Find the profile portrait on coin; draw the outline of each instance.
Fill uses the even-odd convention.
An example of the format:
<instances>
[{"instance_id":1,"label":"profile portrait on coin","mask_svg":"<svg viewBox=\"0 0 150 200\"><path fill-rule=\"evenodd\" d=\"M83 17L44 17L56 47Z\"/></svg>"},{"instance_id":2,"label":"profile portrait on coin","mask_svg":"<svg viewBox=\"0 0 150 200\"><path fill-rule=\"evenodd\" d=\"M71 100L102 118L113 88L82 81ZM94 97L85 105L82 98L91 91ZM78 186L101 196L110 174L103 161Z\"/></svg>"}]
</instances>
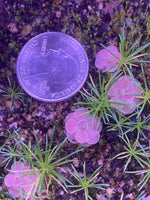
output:
<instances>
[{"instance_id":1,"label":"profile portrait on coin","mask_svg":"<svg viewBox=\"0 0 150 200\"><path fill-rule=\"evenodd\" d=\"M49 91L53 93L54 92L58 92L64 90L73 79L75 79L78 69L78 65L76 60L70 55L62 49L55 50L53 49L49 49L45 55L37 55L33 56L33 55L28 59L27 66L27 74L32 78L33 82L35 82L42 78L47 80L47 86L49 87Z\"/></svg>"}]
</instances>

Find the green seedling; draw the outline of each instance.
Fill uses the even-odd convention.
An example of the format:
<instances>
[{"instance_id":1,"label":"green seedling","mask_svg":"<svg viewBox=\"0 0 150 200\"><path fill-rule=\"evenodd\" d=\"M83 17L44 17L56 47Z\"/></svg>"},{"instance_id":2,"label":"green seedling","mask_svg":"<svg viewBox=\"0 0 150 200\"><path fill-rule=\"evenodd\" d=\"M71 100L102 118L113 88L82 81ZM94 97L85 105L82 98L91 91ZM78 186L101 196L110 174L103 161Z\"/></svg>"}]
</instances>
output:
<instances>
[{"instance_id":1,"label":"green seedling","mask_svg":"<svg viewBox=\"0 0 150 200\"><path fill-rule=\"evenodd\" d=\"M76 193L76 192L84 190L85 198L86 200L91 199L89 200L93 200L91 196L89 194L89 189L91 188L95 188L104 190L106 190L102 187L109 186L108 184L100 184L92 183L95 178L98 177L99 173L100 172L98 172L101 167L101 166L96 169L89 178L87 178L86 171L85 163L84 161L83 168L83 179L74 167L72 164L72 166L74 173L70 172L74 178L75 178L77 182L78 182L80 183L76 185L72 184L74 185L68 185L68 187L74 188L78 188L71 192L72 193Z\"/></svg>"},{"instance_id":2,"label":"green seedling","mask_svg":"<svg viewBox=\"0 0 150 200\"><path fill-rule=\"evenodd\" d=\"M10 80L8 76L7 81L8 79L9 88L8 86L7 90L0 89L0 92L4 94L4 96L8 97L9 99L10 97L11 102L10 107L11 109L16 100L18 100L24 104L24 91L23 93L21 86L19 85L20 86L16 86L15 81L13 84Z\"/></svg>"},{"instance_id":3,"label":"green seedling","mask_svg":"<svg viewBox=\"0 0 150 200\"><path fill-rule=\"evenodd\" d=\"M118 113L118 118L115 114L113 117L114 123L109 123L108 126L109 127L108 131L114 131L119 130L120 135L123 136L125 134L133 132L137 132L138 135L142 135L145 139L146 137L144 132L146 131L150 131L150 127L149 125L150 119L150 115L149 115L143 119L139 115L137 118L138 112L136 112L127 117L123 115L120 113Z\"/></svg>"},{"instance_id":4,"label":"green seedling","mask_svg":"<svg viewBox=\"0 0 150 200\"><path fill-rule=\"evenodd\" d=\"M99 79L99 80L98 84L95 84L91 75L90 76L90 82L87 82L88 85L90 89L90 91L87 91L87 90L83 88L83 91L85 92L80 91L84 101L76 103L75 105L80 105L82 108L82 106L89 110L89 114L91 114L94 119L97 115L98 116L100 121L102 119L104 123L109 122L109 120L110 116L114 117L115 116L115 112L114 111L118 109L112 105L114 104L125 105L129 106L129 104L121 102L122 101L116 101L108 99L107 96L109 90L113 84L121 75L120 71L118 70L111 78L107 84L107 88L106 85L106 79L101 77L100 71L98 71Z\"/></svg>"},{"instance_id":5,"label":"green seedling","mask_svg":"<svg viewBox=\"0 0 150 200\"><path fill-rule=\"evenodd\" d=\"M119 133L122 137L124 134L125 132L126 134L126 128L128 131L128 127L127 129L129 123L132 122L132 117L133 117L137 114L135 113L134 113L128 116L125 116L120 112L119 111L117 116L115 113L115 116L112 112L112 115L109 116L113 119L114 122L110 123L107 123L108 127L108 131L119 131Z\"/></svg>"},{"instance_id":6,"label":"green seedling","mask_svg":"<svg viewBox=\"0 0 150 200\"><path fill-rule=\"evenodd\" d=\"M125 137L120 136L124 142L125 142L126 146L124 146L125 151L122 152L118 154L114 157L113 156L113 160L115 158L122 159L126 158L127 160L127 161L124 167L124 170L125 172L129 164L133 158L137 161L142 168L144 168L144 165L148 165L147 160L149 163L149 160L150 154L146 153L146 151L150 149L149 147L147 147L143 148L141 144L139 142L139 138L138 136L136 140L132 145L129 139L125 133L124 136ZM146 158L146 162L145 160Z\"/></svg>"},{"instance_id":7,"label":"green seedling","mask_svg":"<svg viewBox=\"0 0 150 200\"><path fill-rule=\"evenodd\" d=\"M149 114L146 118L142 119L141 116L137 116L139 117L136 119L138 121L129 121L126 125L127 131L124 132L126 133L136 131L138 135L142 135L145 139L146 137L144 132L146 131L150 131L150 127L148 123L150 122L150 116Z\"/></svg>"},{"instance_id":8,"label":"green seedling","mask_svg":"<svg viewBox=\"0 0 150 200\"><path fill-rule=\"evenodd\" d=\"M4 162L13 160L14 162L17 160L27 163L35 170L29 174L33 174L37 173L38 175L38 180L36 184L37 189L38 187L38 191L41 195L44 183L46 184L46 183L50 185L52 181L56 181L67 193L66 182L70 184L72 184L70 181L58 172L56 171L63 165L67 163L72 162L72 160L68 160L68 158L76 153L80 152L82 149L73 152L67 155L60 158L57 157L58 153L66 142L67 138L66 138L58 145L52 148L52 145L54 133L54 127L52 133L52 134L50 142L48 142L48 138L46 135L46 140L45 149L40 148L40 142L37 137L34 131L34 134L36 143L32 149L31 140L28 144L28 145L23 142L17 132L15 132L17 137L16 141L16 145L12 148L7 146L3 147L4 148L0 150L0 154L7 158Z\"/></svg>"},{"instance_id":9,"label":"green seedling","mask_svg":"<svg viewBox=\"0 0 150 200\"><path fill-rule=\"evenodd\" d=\"M117 63L115 66L113 66L107 70L105 71L107 71L119 65L120 67L118 68L122 68L124 72L125 74L127 70L132 70L132 67L138 67L138 63L150 63L150 61L148 60L146 60L138 59L144 56L146 56L150 54L150 53L142 53L146 48L150 46L150 42L140 47L136 48L136 47L139 43L140 39L136 40L132 46L128 49L126 49L126 44L125 31L125 24L122 29L121 35L119 35L120 41L120 47L121 59L115 55L110 51L107 48L107 47L102 44L100 45L104 48L117 59L112 60L114 61ZM109 59L111 60L113 59Z\"/></svg>"}]
</instances>

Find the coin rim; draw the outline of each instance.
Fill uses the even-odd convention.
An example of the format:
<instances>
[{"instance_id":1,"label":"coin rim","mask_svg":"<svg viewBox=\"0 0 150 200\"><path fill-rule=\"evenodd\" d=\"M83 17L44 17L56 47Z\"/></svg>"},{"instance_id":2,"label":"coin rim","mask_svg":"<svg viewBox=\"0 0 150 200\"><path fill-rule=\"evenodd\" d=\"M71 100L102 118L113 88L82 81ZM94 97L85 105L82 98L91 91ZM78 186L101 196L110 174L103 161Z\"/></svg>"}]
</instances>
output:
<instances>
[{"instance_id":1,"label":"coin rim","mask_svg":"<svg viewBox=\"0 0 150 200\"><path fill-rule=\"evenodd\" d=\"M68 99L73 96L81 89L85 82L87 78L89 70L89 64L87 54L85 50L81 44L74 38L71 36L64 33L58 32L46 32L39 34L30 39L29 41L25 43L25 44L18 55L16 68L18 80L20 84L26 93L30 96L38 100L45 102L58 102L63 101L67 99ZM43 35L48 35L46 34L56 35L54 34L61 35L62 35L66 37L71 39L72 40L77 44L84 54L85 56L85 61L87 65L87 67L85 71L85 76L82 82L77 89L64 97L61 97L57 99L45 98L40 97L32 93L25 85L22 79L20 74L19 65L21 58L21 56L23 52L29 43L30 43L37 38L42 36Z\"/></svg>"}]
</instances>

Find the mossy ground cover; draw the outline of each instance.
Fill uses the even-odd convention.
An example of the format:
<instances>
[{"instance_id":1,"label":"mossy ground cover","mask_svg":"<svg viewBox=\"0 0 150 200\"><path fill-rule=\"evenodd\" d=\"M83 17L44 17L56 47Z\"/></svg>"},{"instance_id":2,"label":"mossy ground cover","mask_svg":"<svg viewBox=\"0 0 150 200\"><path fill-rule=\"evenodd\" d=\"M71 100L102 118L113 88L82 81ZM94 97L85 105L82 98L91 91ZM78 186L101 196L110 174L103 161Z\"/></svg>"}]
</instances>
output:
<instances>
[{"instance_id":1,"label":"mossy ground cover","mask_svg":"<svg viewBox=\"0 0 150 200\"><path fill-rule=\"evenodd\" d=\"M121 29L125 23L125 32L127 40L126 46L130 46L140 37L139 47L149 42L150 38L150 6L147 0L130 1L120 0L116 1L84 0L23 0L21 1L3 0L0 14L2 18L0 36L0 89L8 92L6 96L5 92L0 92L0 145L2 146L5 142L12 148L15 144L16 135L9 137L15 130L20 129L18 132L23 141L27 144L30 140L33 146L35 144L34 135L34 130L41 141L41 145L45 146L44 139L47 132L50 138L53 126L55 125L54 145L58 145L65 137L64 131L65 123L65 116L78 107L74 104L83 100L79 91L76 95L64 102L54 103L44 103L31 98L21 88L18 82L16 74L16 63L18 55L23 45L33 37L41 33L48 31L56 31L65 33L70 35L79 41L83 46L87 53L89 61L89 72L97 83L98 73L95 67L95 54L101 49L100 42L106 46L114 44L119 48L119 39L117 35L121 33ZM111 159L116 155L125 150L125 144L119 136L119 132L115 130L108 131L108 126L104 125L101 134L100 140L97 144L84 149L84 151L77 154L71 158L78 160L77 171L83 173L83 164L86 160L86 171L88 176L101 165L103 166L99 169L100 173L96 180L98 182L111 185L106 188L112 200L119 200L123 192L123 199L131 200L137 198L143 190L146 195L150 195L150 187L149 180L140 192L138 184L141 180L143 175L128 174L123 171L126 159ZM40 199L48 199L85 200L83 191L73 194L64 192L60 186L54 182L49 186L48 191L44 188ZM68 154L80 148L80 145L76 145L66 142L57 156L60 158L63 154ZM4 163L0 168L0 187L2 191L7 192L7 190L3 183L4 177L7 173ZM142 74L140 67L133 67L132 74L144 85ZM144 131L146 138L140 136L140 143L145 147L149 146L150 135L149 131ZM134 171L142 169L134 158L128 165L128 171ZM149 86L150 75L149 64L144 64L144 71L148 86ZM90 191L93 199L96 200L96 193L103 194L107 198L105 191L95 189ZM130 143L134 143L138 132L135 130L129 134ZM146 105L141 115L143 120L149 113L149 105ZM9 79L13 86L18 89L13 97L10 88ZM67 170L72 168L67 164L64 169L64 173L66 177L70 176ZM7 199L7 195L3 194L0 199ZM145 52L150 52L150 47L145 50ZM0 155L0 162L5 159ZM88 85L85 83L84 87L88 90ZM106 76L105 72L102 76ZM136 121L136 117L132 118ZM9 164L8 168L12 165Z\"/></svg>"}]
</instances>

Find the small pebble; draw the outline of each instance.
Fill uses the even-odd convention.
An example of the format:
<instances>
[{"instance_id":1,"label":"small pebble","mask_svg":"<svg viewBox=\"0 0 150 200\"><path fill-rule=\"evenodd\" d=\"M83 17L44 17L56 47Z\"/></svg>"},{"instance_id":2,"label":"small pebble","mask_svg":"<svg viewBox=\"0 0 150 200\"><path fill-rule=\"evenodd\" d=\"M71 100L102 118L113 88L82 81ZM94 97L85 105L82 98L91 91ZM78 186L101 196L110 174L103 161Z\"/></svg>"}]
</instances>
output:
<instances>
[{"instance_id":1,"label":"small pebble","mask_svg":"<svg viewBox=\"0 0 150 200\"><path fill-rule=\"evenodd\" d=\"M89 154L88 153L84 153L84 157L87 158L89 158Z\"/></svg>"},{"instance_id":2,"label":"small pebble","mask_svg":"<svg viewBox=\"0 0 150 200\"><path fill-rule=\"evenodd\" d=\"M21 4L20 7L23 8L26 6L23 4Z\"/></svg>"},{"instance_id":3,"label":"small pebble","mask_svg":"<svg viewBox=\"0 0 150 200\"><path fill-rule=\"evenodd\" d=\"M17 122L14 122L9 125L9 129L17 129L18 127L18 126Z\"/></svg>"},{"instance_id":4,"label":"small pebble","mask_svg":"<svg viewBox=\"0 0 150 200\"><path fill-rule=\"evenodd\" d=\"M134 5L136 7L138 7L139 3L137 2L135 2Z\"/></svg>"},{"instance_id":5,"label":"small pebble","mask_svg":"<svg viewBox=\"0 0 150 200\"><path fill-rule=\"evenodd\" d=\"M103 9L103 2L100 2L98 6L98 9L101 10Z\"/></svg>"},{"instance_id":6,"label":"small pebble","mask_svg":"<svg viewBox=\"0 0 150 200\"><path fill-rule=\"evenodd\" d=\"M112 197L113 197L114 192L115 194L114 188L109 188L111 187L107 188L107 192L111 198Z\"/></svg>"},{"instance_id":7,"label":"small pebble","mask_svg":"<svg viewBox=\"0 0 150 200\"><path fill-rule=\"evenodd\" d=\"M61 12L59 11L56 12L56 17L59 18L60 18L61 14Z\"/></svg>"},{"instance_id":8,"label":"small pebble","mask_svg":"<svg viewBox=\"0 0 150 200\"><path fill-rule=\"evenodd\" d=\"M4 116L0 115L0 121L2 122L4 118Z\"/></svg>"},{"instance_id":9,"label":"small pebble","mask_svg":"<svg viewBox=\"0 0 150 200\"><path fill-rule=\"evenodd\" d=\"M96 198L98 200L101 198L101 200L107 200L103 194L99 194L101 195L97 195Z\"/></svg>"},{"instance_id":10,"label":"small pebble","mask_svg":"<svg viewBox=\"0 0 150 200\"><path fill-rule=\"evenodd\" d=\"M31 25L27 25L25 26L24 26L21 32L22 33L20 34L25 36L31 33L32 29Z\"/></svg>"},{"instance_id":11,"label":"small pebble","mask_svg":"<svg viewBox=\"0 0 150 200\"><path fill-rule=\"evenodd\" d=\"M7 27L10 32L13 33L18 33L18 28L17 28L15 23L10 23Z\"/></svg>"},{"instance_id":12,"label":"small pebble","mask_svg":"<svg viewBox=\"0 0 150 200\"><path fill-rule=\"evenodd\" d=\"M98 165L101 165L99 166L103 165L103 160L101 159L98 160Z\"/></svg>"},{"instance_id":13,"label":"small pebble","mask_svg":"<svg viewBox=\"0 0 150 200\"><path fill-rule=\"evenodd\" d=\"M88 6L88 10L91 11L92 11L92 8L89 4Z\"/></svg>"},{"instance_id":14,"label":"small pebble","mask_svg":"<svg viewBox=\"0 0 150 200\"><path fill-rule=\"evenodd\" d=\"M73 165L78 168L79 166L79 159L76 157L74 157L73 160Z\"/></svg>"},{"instance_id":15,"label":"small pebble","mask_svg":"<svg viewBox=\"0 0 150 200\"><path fill-rule=\"evenodd\" d=\"M10 123L11 122L14 120L14 117L10 117L12 118L8 118L7 121L8 122Z\"/></svg>"},{"instance_id":16,"label":"small pebble","mask_svg":"<svg viewBox=\"0 0 150 200\"><path fill-rule=\"evenodd\" d=\"M52 133L52 129L48 129L47 134L49 138L51 137Z\"/></svg>"},{"instance_id":17,"label":"small pebble","mask_svg":"<svg viewBox=\"0 0 150 200\"><path fill-rule=\"evenodd\" d=\"M64 195L64 191L61 191L60 194L62 197Z\"/></svg>"},{"instance_id":18,"label":"small pebble","mask_svg":"<svg viewBox=\"0 0 150 200\"><path fill-rule=\"evenodd\" d=\"M41 18L39 17L38 16L35 20L37 24L40 24L41 22Z\"/></svg>"},{"instance_id":19,"label":"small pebble","mask_svg":"<svg viewBox=\"0 0 150 200\"><path fill-rule=\"evenodd\" d=\"M26 117L27 122L28 121L32 121L32 117L31 114L28 114Z\"/></svg>"},{"instance_id":20,"label":"small pebble","mask_svg":"<svg viewBox=\"0 0 150 200\"><path fill-rule=\"evenodd\" d=\"M127 183L131 186L133 186L134 183L132 179Z\"/></svg>"},{"instance_id":21,"label":"small pebble","mask_svg":"<svg viewBox=\"0 0 150 200\"><path fill-rule=\"evenodd\" d=\"M119 185L121 188L125 185L125 184L122 180Z\"/></svg>"},{"instance_id":22,"label":"small pebble","mask_svg":"<svg viewBox=\"0 0 150 200\"><path fill-rule=\"evenodd\" d=\"M129 194L128 195L127 193L126 198L130 200L134 200L135 198L133 194L131 193Z\"/></svg>"}]
</instances>

